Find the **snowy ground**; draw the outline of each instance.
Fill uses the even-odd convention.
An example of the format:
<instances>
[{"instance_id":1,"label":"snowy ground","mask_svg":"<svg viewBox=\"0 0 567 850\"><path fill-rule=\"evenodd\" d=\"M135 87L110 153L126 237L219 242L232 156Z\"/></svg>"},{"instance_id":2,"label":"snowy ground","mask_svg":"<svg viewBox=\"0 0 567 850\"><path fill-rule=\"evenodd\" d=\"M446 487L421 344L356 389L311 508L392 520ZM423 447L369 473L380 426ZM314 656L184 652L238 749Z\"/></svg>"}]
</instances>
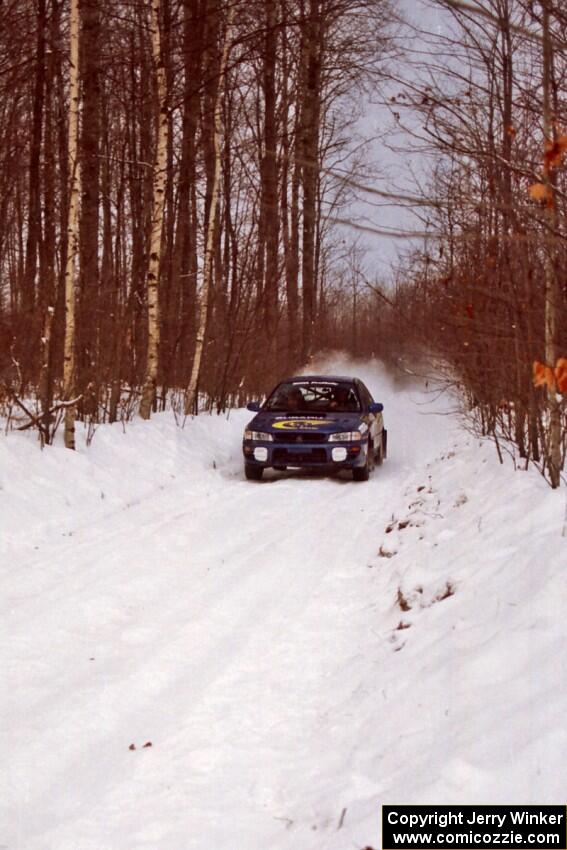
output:
<instances>
[{"instance_id":1,"label":"snowy ground","mask_svg":"<svg viewBox=\"0 0 567 850\"><path fill-rule=\"evenodd\" d=\"M346 850L379 845L379 806L383 803L561 803L567 790L566 583L565 493L551 491L537 475L499 466L492 448L465 434L445 412L448 403L414 389L397 390L377 366L355 369L385 406L390 458L367 484L284 473L260 483L246 482L241 472L240 433L250 414L238 410L228 418L202 416L180 431L168 414L146 423L100 427L90 448L71 453L55 446L41 452L29 434L0 437L1 727L2 776L0 850Z\"/></svg>"}]
</instances>

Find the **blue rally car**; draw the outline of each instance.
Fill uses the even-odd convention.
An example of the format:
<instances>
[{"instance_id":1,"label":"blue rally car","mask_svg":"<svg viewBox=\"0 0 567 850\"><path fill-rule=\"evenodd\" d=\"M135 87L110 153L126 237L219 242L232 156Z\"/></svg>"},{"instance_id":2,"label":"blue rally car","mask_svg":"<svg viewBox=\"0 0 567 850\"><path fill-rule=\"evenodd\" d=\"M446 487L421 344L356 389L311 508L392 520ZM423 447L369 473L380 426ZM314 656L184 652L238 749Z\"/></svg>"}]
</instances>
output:
<instances>
[{"instance_id":1,"label":"blue rally car","mask_svg":"<svg viewBox=\"0 0 567 850\"><path fill-rule=\"evenodd\" d=\"M332 376L299 376L285 379L276 386L263 405L255 402L248 404L248 409L258 414L248 423L244 432L243 446L245 477L251 480L261 480L265 468L271 467L277 470L304 468L326 472L344 469L351 470L355 481L366 481L375 464L380 465L387 454L387 433L384 427L382 414L383 404L375 402L363 382L356 378Z\"/></svg>"}]
</instances>

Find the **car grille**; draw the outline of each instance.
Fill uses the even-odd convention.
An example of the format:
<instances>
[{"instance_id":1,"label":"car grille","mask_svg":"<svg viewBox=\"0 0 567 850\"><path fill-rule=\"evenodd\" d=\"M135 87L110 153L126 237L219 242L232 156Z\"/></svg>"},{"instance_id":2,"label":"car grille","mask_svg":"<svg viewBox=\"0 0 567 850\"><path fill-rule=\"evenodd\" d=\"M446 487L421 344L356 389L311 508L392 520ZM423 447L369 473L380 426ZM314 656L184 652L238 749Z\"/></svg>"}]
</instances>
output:
<instances>
[{"instance_id":1,"label":"car grille","mask_svg":"<svg viewBox=\"0 0 567 850\"><path fill-rule=\"evenodd\" d=\"M287 431L284 433L274 433L273 435L275 443L283 443L292 444L301 443L310 445L313 444L320 444L327 441L327 435L325 434L310 433L305 431L297 432L291 431Z\"/></svg>"},{"instance_id":2,"label":"car grille","mask_svg":"<svg viewBox=\"0 0 567 850\"><path fill-rule=\"evenodd\" d=\"M276 465L320 464L327 463L327 457L325 449L315 449L300 451L289 451L283 448L275 448L272 454L272 463Z\"/></svg>"}]
</instances>

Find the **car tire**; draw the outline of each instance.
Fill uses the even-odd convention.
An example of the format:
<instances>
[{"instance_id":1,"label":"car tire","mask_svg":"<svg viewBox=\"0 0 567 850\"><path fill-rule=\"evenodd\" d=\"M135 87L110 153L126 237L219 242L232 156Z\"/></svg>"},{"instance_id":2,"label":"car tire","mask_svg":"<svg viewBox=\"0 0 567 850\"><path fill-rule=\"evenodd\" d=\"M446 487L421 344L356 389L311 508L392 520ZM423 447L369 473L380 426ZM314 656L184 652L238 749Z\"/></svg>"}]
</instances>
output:
<instances>
[{"instance_id":1,"label":"car tire","mask_svg":"<svg viewBox=\"0 0 567 850\"><path fill-rule=\"evenodd\" d=\"M264 469L260 466L256 466L251 464L245 464L244 468L246 480L260 481L262 478Z\"/></svg>"},{"instance_id":2,"label":"car tire","mask_svg":"<svg viewBox=\"0 0 567 850\"><path fill-rule=\"evenodd\" d=\"M367 455L365 464L363 467L353 468L353 480L357 482L369 481L370 474L374 467L374 447L372 443L369 443L367 450Z\"/></svg>"}]
</instances>

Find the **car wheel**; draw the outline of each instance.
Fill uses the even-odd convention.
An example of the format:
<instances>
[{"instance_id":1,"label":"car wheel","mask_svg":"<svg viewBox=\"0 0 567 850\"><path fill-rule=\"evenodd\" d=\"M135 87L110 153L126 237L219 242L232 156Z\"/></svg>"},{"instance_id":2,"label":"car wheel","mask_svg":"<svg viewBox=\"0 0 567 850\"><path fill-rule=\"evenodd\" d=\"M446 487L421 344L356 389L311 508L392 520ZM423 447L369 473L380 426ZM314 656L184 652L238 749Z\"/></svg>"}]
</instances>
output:
<instances>
[{"instance_id":1,"label":"car wheel","mask_svg":"<svg viewBox=\"0 0 567 850\"><path fill-rule=\"evenodd\" d=\"M374 448L372 443L369 443L367 451L366 463L363 467L353 468L353 480L357 482L368 481L369 479L370 473L374 467Z\"/></svg>"},{"instance_id":2,"label":"car wheel","mask_svg":"<svg viewBox=\"0 0 567 850\"><path fill-rule=\"evenodd\" d=\"M263 471L263 467L250 464L245 464L244 468L246 480L253 480L258 481L262 479Z\"/></svg>"}]
</instances>

